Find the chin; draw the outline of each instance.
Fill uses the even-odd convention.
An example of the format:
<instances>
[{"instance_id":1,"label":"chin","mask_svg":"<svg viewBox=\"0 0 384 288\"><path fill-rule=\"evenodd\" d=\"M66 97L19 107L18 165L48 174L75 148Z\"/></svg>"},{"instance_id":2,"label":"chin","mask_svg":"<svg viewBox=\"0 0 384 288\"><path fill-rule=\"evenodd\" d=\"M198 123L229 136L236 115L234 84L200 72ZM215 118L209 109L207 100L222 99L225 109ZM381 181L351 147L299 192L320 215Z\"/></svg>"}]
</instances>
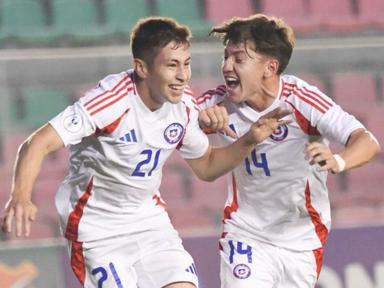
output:
<instances>
[{"instance_id":1,"label":"chin","mask_svg":"<svg viewBox=\"0 0 384 288\"><path fill-rule=\"evenodd\" d=\"M171 103L176 104L180 102L182 97L182 95L177 95L179 96L172 96L168 98L168 101Z\"/></svg>"},{"instance_id":2,"label":"chin","mask_svg":"<svg viewBox=\"0 0 384 288\"><path fill-rule=\"evenodd\" d=\"M237 93L228 93L228 97L231 101L232 102L237 103L241 103L243 98L241 94Z\"/></svg>"}]
</instances>

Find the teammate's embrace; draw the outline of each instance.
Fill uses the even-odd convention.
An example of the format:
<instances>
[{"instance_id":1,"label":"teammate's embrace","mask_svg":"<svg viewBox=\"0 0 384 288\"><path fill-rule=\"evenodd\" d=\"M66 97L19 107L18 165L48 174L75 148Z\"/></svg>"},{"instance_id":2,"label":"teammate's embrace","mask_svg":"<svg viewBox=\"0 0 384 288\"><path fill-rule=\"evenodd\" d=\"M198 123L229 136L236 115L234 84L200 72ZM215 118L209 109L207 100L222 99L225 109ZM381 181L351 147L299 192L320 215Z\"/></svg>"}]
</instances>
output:
<instances>
[{"instance_id":1,"label":"teammate's embrace","mask_svg":"<svg viewBox=\"0 0 384 288\"><path fill-rule=\"evenodd\" d=\"M44 156L65 146L69 146L71 150L69 175L64 180L56 196L56 206L59 213L61 225L69 247L72 269L84 287L98 287L151 288L170 287L177 288L198 287L198 281L192 257L184 250L178 235L172 226L165 210L158 190L161 180L163 164L173 151L177 149L199 177L205 180L212 180L232 169L250 153L255 144L268 137L279 124L277 120L287 114L280 109L266 122L256 123L246 135L233 144L223 149L210 148L206 135L199 128L197 106L187 87L191 75L189 43L190 35L189 29L168 18L145 18L136 25L131 36L132 53L134 58L134 69L108 76L82 98L32 134L21 146L17 158L12 191L5 209L3 231L10 232L15 221L18 237L24 232L28 236L38 208L31 201L32 188Z\"/></svg>"},{"instance_id":2,"label":"teammate's embrace","mask_svg":"<svg viewBox=\"0 0 384 288\"><path fill-rule=\"evenodd\" d=\"M362 165L377 154L381 148L375 138L365 129L363 125L315 87L296 77L282 74L289 62L295 41L292 29L279 19L259 14L248 18L235 18L212 29L212 33L222 37L225 46L222 70L225 84L207 92L197 99L200 107L208 109L201 112L201 121L205 126L216 129L231 129L238 137L242 137L253 123L277 106L289 106L294 112L286 118L293 121L281 126L266 140L258 145L233 172L229 179L228 196L224 214L224 232L221 241L221 287L226 288L309 288L314 286L322 265L323 246L327 238L331 223L328 193L326 186L327 171L336 173ZM344 144L345 149L334 155L328 147L328 139ZM235 140L223 134L219 134L224 143L229 144ZM218 102L227 109L228 119L217 107ZM222 117L215 119L216 112Z\"/></svg>"}]
</instances>

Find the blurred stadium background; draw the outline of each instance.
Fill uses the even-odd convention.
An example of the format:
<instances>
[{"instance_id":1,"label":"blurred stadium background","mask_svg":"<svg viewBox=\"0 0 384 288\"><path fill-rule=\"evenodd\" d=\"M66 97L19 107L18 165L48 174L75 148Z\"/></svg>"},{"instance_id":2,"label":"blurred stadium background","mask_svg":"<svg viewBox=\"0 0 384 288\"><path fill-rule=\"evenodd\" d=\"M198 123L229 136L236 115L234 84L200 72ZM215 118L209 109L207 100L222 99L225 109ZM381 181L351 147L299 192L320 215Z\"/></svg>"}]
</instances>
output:
<instances>
[{"instance_id":1,"label":"blurred stadium background","mask_svg":"<svg viewBox=\"0 0 384 288\"><path fill-rule=\"evenodd\" d=\"M26 136L79 97L105 75L127 69L131 63L128 39L130 28L140 17L152 15L170 16L191 27L194 34L192 49L192 86L196 95L221 82L220 69L222 47L218 40L207 37L210 26L232 16L244 16L260 12L281 17L294 27L298 39L296 48L287 73L295 74L316 85L366 124L384 146L384 0L378 0L132 0L0 0L0 203L3 207L9 194L13 164L18 147ZM328 176L333 218L333 227L326 253L325 266L318 286L322 288L384 288L384 250L382 246L384 238L384 157L383 153L370 164L351 172ZM53 200L56 189L67 172L67 150L51 155L46 159L34 189L33 198L40 210L30 239L17 239L12 235L0 234L0 288L27 287L31 288L78 287L69 270L59 229ZM200 267L201 287L218 288L218 249L217 240L220 234L222 214L226 191L224 178L212 183L200 182L191 172L178 155L174 154L164 169L164 176L161 188L163 198L167 201L171 218Z\"/></svg>"}]
</instances>

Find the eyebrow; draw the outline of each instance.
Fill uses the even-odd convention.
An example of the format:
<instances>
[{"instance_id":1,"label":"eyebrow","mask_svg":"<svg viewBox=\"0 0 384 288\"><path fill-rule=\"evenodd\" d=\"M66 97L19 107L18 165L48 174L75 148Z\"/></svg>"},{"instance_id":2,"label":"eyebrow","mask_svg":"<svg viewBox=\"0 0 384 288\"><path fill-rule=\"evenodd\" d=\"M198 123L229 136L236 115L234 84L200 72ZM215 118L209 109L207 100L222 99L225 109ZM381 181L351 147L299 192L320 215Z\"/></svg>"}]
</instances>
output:
<instances>
[{"instance_id":1,"label":"eyebrow","mask_svg":"<svg viewBox=\"0 0 384 288\"><path fill-rule=\"evenodd\" d=\"M179 60L172 58L168 59L165 60L167 61L174 62L178 62L176 63L181 62ZM191 60L191 56L187 58L184 62L190 61Z\"/></svg>"},{"instance_id":2,"label":"eyebrow","mask_svg":"<svg viewBox=\"0 0 384 288\"><path fill-rule=\"evenodd\" d=\"M234 54L232 55L238 56L240 54L247 54L245 50L237 51L236 51L229 53L228 50L225 50L225 54Z\"/></svg>"}]
</instances>

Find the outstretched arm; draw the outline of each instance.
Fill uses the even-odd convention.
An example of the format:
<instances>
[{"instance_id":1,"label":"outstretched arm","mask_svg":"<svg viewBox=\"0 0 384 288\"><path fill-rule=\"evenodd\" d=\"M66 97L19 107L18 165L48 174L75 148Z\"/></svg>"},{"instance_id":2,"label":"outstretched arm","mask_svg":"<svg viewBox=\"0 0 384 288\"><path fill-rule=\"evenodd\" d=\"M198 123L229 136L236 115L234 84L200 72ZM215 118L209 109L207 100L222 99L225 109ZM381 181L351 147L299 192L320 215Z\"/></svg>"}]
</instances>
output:
<instances>
[{"instance_id":1,"label":"outstretched arm","mask_svg":"<svg viewBox=\"0 0 384 288\"><path fill-rule=\"evenodd\" d=\"M279 120L291 113L290 112L279 107L264 116L252 125L249 131L229 146L218 148L209 147L208 151L200 158L196 159L188 159L187 162L199 178L206 181L212 181L230 171L242 162L244 158L250 154L255 145L263 141L272 134L273 131L277 129L279 125L288 123L288 121Z\"/></svg>"},{"instance_id":2,"label":"outstretched arm","mask_svg":"<svg viewBox=\"0 0 384 288\"><path fill-rule=\"evenodd\" d=\"M42 161L47 154L64 147L62 140L50 124L46 124L28 137L20 146L18 152L16 159L10 196L5 208L5 214L3 219L2 228L3 232L11 232L14 222L16 227L16 236L19 237L24 233L25 236L29 236L31 229L31 224L35 219L37 211L37 207L31 202L31 197L33 185L40 171Z\"/></svg>"},{"instance_id":3,"label":"outstretched arm","mask_svg":"<svg viewBox=\"0 0 384 288\"><path fill-rule=\"evenodd\" d=\"M364 129L358 129L352 132L344 149L338 154L333 154L329 147L323 144L315 142L308 144L306 148L306 158L311 161L310 164L319 164L321 172L327 170L333 173L337 173L363 165L369 161L380 152L381 148L375 137L368 131Z\"/></svg>"}]
</instances>

